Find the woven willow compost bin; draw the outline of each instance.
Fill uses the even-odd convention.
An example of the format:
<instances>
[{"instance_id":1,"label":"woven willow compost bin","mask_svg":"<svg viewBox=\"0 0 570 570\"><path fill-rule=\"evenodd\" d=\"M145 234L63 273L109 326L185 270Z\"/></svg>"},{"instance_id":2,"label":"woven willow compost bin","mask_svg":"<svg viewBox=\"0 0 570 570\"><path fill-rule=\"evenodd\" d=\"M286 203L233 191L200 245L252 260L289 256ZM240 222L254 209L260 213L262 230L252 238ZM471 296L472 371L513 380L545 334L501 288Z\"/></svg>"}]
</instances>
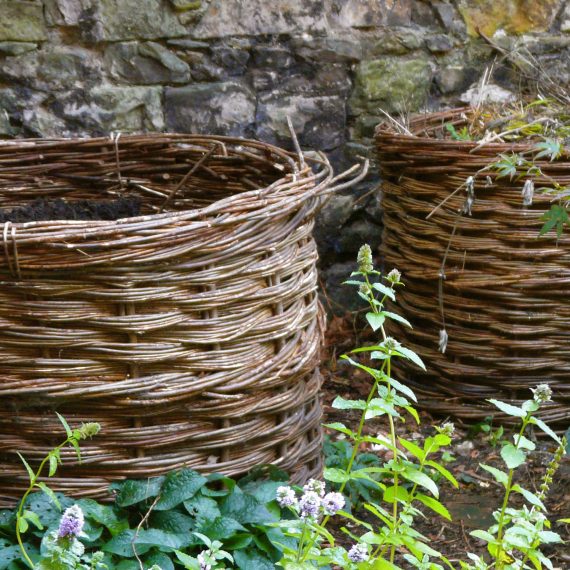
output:
<instances>
[{"instance_id":1,"label":"woven willow compost bin","mask_svg":"<svg viewBox=\"0 0 570 570\"><path fill-rule=\"evenodd\" d=\"M524 207L521 192L524 181L499 178L492 170L476 177L471 215L460 214L468 197L465 188L467 179L498 158L499 153L530 152L532 144L485 143L451 140L444 124L451 123L459 130L469 119L469 109L416 116L404 133L392 122L378 125L375 139L383 180L384 235L382 248L387 270L394 266L401 270L406 287L399 291L399 306L415 328L398 331L404 341L424 359L428 372L405 366L405 378L421 397L421 404L429 410L473 421L492 414L507 422L485 398L525 400L532 395L528 389L543 381L551 384L556 402L544 408L543 418L564 431L570 422L570 288L570 237L566 231L557 241L554 231L539 239L539 232L544 222L541 217L551 206L551 196L536 191L532 206ZM564 186L570 183L570 158L564 157L551 163L546 158L536 162L549 179L537 179L536 186L552 186L552 178ZM441 330L448 332L447 347L443 353L439 346Z\"/></svg>"},{"instance_id":2,"label":"woven willow compost bin","mask_svg":"<svg viewBox=\"0 0 570 570\"><path fill-rule=\"evenodd\" d=\"M85 210L100 202L100 214L123 200L138 204L141 215L115 220L4 222L0 271L0 506L12 504L27 483L17 450L34 465L65 436L54 412L62 414L72 426L84 421L100 421L103 430L95 439L84 442L83 463L78 465L69 449L52 487L78 496L105 497L110 480L155 476L180 467L236 475L270 462L291 473L297 483L321 472L321 455L319 349L323 340L323 320L316 292L316 248L311 233L315 214L327 193L347 183L348 173L334 179L328 162L319 154L308 160L266 144L229 138L176 135L147 135L105 139L22 141L0 143L0 208L13 214L44 209L54 201L59 208L74 203Z\"/></svg>"}]
</instances>

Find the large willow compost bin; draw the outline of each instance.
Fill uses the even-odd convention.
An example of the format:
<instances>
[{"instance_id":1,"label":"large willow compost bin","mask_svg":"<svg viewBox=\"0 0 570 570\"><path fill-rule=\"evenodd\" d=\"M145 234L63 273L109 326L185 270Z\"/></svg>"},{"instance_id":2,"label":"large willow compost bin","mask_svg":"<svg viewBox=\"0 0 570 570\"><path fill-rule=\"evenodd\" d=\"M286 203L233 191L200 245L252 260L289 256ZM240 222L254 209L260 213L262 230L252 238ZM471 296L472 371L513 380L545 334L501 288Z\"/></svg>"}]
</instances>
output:
<instances>
[{"instance_id":1,"label":"large willow compost bin","mask_svg":"<svg viewBox=\"0 0 570 570\"><path fill-rule=\"evenodd\" d=\"M529 389L539 383L550 382L556 403L545 408L543 417L561 429L568 428L570 412L570 238L566 232L557 240L555 232L539 238L543 214L550 209L552 197L536 191L532 206L524 206L521 191L524 181L502 177L491 171L475 177L474 202L467 204L466 180L497 159L500 153L529 153L532 144L484 143L450 140L445 124L452 123L458 131L470 120L468 109L418 116L412 120L408 132L403 132L393 123L380 124L376 132L376 144L382 174L384 219L383 253L387 268L396 267L402 271L406 287L399 292L399 304L415 328L401 331L404 341L425 359L427 372L406 367L405 377L421 397L421 403L430 410L469 420L479 420L497 411L484 401L488 398L525 399L531 396ZM570 164L565 157L551 163L546 157L536 162L547 177L536 181L537 186L552 186L553 179L564 185L570 184Z\"/></svg>"},{"instance_id":2,"label":"large willow compost bin","mask_svg":"<svg viewBox=\"0 0 570 570\"><path fill-rule=\"evenodd\" d=\"M182 466L237 475L259 464L273 463L292 473L295 482L320 473L321 464L319 348L323 339L323 321L316 293L316 248L311 233L315 213L336 181L325 158L304 159L269 145L237 139L175 135L149 135L104 139L24 141L0 143L0 206L5 220L55 210L77 209L105 218L114 210L140 208L139 215L113 220L4 221L0 255L0 504L10 504L21 492L27 477L15 452L20 451L33 465L65 436L54 412L64 415L70 424L96 420L102 424L101 434L84 445L83 464L76 464L72 449L64 455L61 476L51 481L55 488L78 495L105 496L110 479L151 477Z\"/></svg>"}]
</instances>

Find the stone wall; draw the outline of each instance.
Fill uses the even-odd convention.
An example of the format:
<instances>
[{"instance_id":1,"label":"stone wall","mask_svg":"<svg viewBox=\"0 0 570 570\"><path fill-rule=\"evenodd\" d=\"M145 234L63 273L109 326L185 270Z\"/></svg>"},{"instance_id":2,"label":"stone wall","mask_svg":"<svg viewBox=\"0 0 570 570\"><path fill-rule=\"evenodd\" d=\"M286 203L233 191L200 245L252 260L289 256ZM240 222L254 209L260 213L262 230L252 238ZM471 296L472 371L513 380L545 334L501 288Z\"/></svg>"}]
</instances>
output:
<instances>
[{"instance_id":1,"label":"stone wall","mask_svg":"<svg viewBox=\"0 0 570 570\"><path fill-rule=\"evenodd\" d=\"M478 30L508 50L524 45L562 81L569 81L570 6L560 0L47 0L0 0L0 136L10 137L107 134L111 131L173 131L230 134L257 138L289 147L290 143L285 119L290 114L302 145L326 151L337 168L344 168L358 156L367 155L374 126L382 117L380 108L392 113L457 104L468 99L470 88L497 54L478 34ZM320 218L318 230L322 261L322 278L333 304L343 301L336 284L345 276L361 242L380 244L381 208L375 172L356 189L334 197ZM517 90L517 80L509 70L498 65L494 81L504 89Z\"/></svg>"}]
</instances>

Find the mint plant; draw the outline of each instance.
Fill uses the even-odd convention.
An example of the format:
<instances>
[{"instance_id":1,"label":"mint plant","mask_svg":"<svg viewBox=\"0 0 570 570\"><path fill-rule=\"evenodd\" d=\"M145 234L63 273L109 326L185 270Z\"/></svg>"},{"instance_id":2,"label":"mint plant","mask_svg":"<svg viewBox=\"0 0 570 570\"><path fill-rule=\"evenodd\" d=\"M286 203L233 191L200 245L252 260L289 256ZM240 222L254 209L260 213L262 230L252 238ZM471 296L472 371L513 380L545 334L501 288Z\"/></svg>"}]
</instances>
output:
<instances>
[{"instance_id":1,"label":"mint plant","mask_svg":"<svg viewBox=\"0 0 570 570\"><path fill-rule=\"evenodd\" d=\"M86 423L75 429L71 429L67 422L61 415L57 415L66 432L66 439L47 454L35 472L22 455L18 454L25 467L29 477L29 486L22 498L16 513L16 537L23 557L30 568L34 568L34 564L29 556L23 543L22 536L29 529L30 523L42 531L43 526L37 513L25 508L27 499L31 493L37 489L45 493L57 507L62 508L55 494L46 483L40 480L45 467L48 466L48 476L52 477L56 474L58 467L61 463L61 450L68 445L74 448L79 461L81 461L80 441L94 436L100 431L100 425L96 423ZM52 553L57 548L53 544Z\"/></svg>"},{"instance_id":2,"label":"mint plant","mask_svg":"<svg viewBox=\"0 0 570 570\"><path fill-rule=\"evenodd\" d=\"M540 384L533 390L533 398L525 401L520 407L496 400L488 400L504 413L513 417L520 418L521 426L519 432L513 436L512 442L505 442L501 450L501 455L506 467L506 471L481 463L482 468L489 472L505 489L504 497L501 508L493 513L496 523L486 531L480 530L472 531L472 535L485 541L493 562L488 564L481 558L473 554L469 555L471 562L461 562L461 568L465 570L486 570L490 568L497 570L519 570L544 567L553 569L552 563L540 550L541 545L561 542L561 537L550 529L550 523L546 516L546 508L543 502L547 494L566 447L565 438L560 438L540 419L534 415L540 408L551 399L552 392L548 384ZM535 426L557 442L557 448L553 458L546 470L537 495L515 481L516 471L525 464L529 453L535 450L536 444L525 436L530 426ZM514 493L520 494L530 506L524 505L520 508L509 507L509 501Z\"/></svg>"}]
</instances>

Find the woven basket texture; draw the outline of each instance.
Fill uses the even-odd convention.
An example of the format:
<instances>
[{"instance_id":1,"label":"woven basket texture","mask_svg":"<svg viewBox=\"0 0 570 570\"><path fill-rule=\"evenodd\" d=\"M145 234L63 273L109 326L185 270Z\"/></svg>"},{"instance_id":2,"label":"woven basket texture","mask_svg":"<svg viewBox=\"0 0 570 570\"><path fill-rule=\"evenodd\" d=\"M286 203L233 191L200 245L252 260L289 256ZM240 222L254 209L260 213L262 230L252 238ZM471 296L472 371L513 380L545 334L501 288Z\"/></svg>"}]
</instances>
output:
<instances>
[{"instance_id":1,"label":"woven basket texture","mask_svg":"<svg viewBox=\"0 0 570 570\"><path fill-rule=\"evenodd\" d=\"M178 135L133 135L110 139L20 141L0 143L0 208L22 207L34 199L98 200L138 196L142 201L142 216L110 221L58 221L3 224L0 269L0 506L11 505L28 483L15 451L19 451L34 465L65 436L54 412L62 414L72 426L89 420L102 423L102 433L84 444L83 463L79 466L71 449L64 452L62 470L49 482L54 488L77 496L108 497L108 481L155 476L183 466L202 471L239 475L257 465L272 463L290 472L296 483L321 473L321 454L319 349L323 340L323 315L317 298L316 249L311 233L315 214L328 192L343 185L320 154L309 160L269 145L240 139Z\"/></svg>"},{"instance_id":2,"label":"woven basket texture","mask_svg":"<svg viewBox=\"0 0 570 570\"><path fill-rule=\"evenodd\" d=\"M397 267L402 273L406 287L399 291L399 306L415 328L397 331L404 341L425 360L427 373L411 367L405 367L405 378L421 397L421 404L432 411L461 418L467 422L479 421L492 414L504 423L510 420L484 400L490 398L522 400L531 397L530 388L547 381L553 389L555 402L542 410L542 417L561 431L570 425L570 296L570 237L566 231L558 241L554 232L539 238L543 215L550 207L552 198L536 190L532 206L524 207L521 192L524 181L498 177L492 171L481 174L475 178L475 198L470 215L460 214L467 197L465 188L455 191L485 166L497 160L500 153L529 152L533 144L478 143L444 139L445 123L453 123L459 131L469 118L469 108L417 116L411 120L408 133L403 133L387 122L377 126L375 141L383 180L384 233L382 249L386 268ZM552 187L552 178L564 185L570 184L570 159L566 156L551 163L546 158L537 162L548 178L536 180L536 186ZM439 349L440 331L445 328L448 334L448 344L444 354Z\"/></svg>"}]
</instances>

